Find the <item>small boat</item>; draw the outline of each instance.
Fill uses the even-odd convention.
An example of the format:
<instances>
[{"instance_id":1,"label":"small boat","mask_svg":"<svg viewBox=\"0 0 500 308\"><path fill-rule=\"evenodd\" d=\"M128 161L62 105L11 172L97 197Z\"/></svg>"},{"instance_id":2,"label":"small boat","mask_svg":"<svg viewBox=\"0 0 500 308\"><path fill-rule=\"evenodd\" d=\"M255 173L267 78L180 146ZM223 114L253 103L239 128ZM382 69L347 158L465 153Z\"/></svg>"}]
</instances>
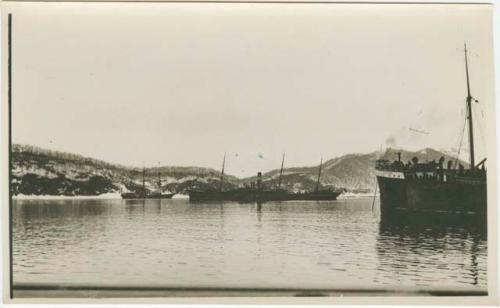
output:
<instances>
[{"instance_id":1,"label":"small boat","mask_svg":"<svg viewBox=\"0 0 500 308\"><path fill-rule=\"evenodd\" d=\"M321 190L319 189L320 185L320 181L322 168L322 159L321 159L319 167L318 175L315 190L311 192L297 193L288 193L287 196L288 200L321 201L336 200L338 196L342 193L342 191L330 190L325 189ZM283 166L283 161L281 166L279 185L281 184L281 177Z\"/></svg>"},{"instance_id":2,"label":"small boat","mask_svg":"<svg viewBox=\"0 0 500 308\"><path fill-rule=\"evenodd\" d=\"M281 189L282 177L284 164L285 154L283 154L282 162L278 181L278 185L275 191L263 192L264 198L270 201L331 201L336 200L338 196L342 193L341 191L324 189L320 189L320 183L322 167L322 158L318 170L318 175L315 190L308 192L289 192L285 190ZM260 181L261 174L259 172L258 177L258 181Z\"/></svg>"},{"instance_id":3,"label":"small boat","mask_svg":"<svg viewBox=\"0 0 500 308\"><path fill-rule=\"evenodd\" d=\"M122 199L170 199L177 193L170 193L166 194L162 193L161 194L157 193L144 194L140 193L130 192L125 192L121 194Z\"/></svg>"},{"instance_id":4,"label":"small boat","mask_svg":"<svg viewBox=\"0 0 500 308\"><path fill-rule=\"evenodd\" d=\"M149 193L145 185L145 170L143 167L142 174L142 189L137 192L125 192L121 193L122 199L170 199L177 193L162 193L161 173L159 168L158 175L158 191L151 192Z\"/></svg>"}]
</instances>

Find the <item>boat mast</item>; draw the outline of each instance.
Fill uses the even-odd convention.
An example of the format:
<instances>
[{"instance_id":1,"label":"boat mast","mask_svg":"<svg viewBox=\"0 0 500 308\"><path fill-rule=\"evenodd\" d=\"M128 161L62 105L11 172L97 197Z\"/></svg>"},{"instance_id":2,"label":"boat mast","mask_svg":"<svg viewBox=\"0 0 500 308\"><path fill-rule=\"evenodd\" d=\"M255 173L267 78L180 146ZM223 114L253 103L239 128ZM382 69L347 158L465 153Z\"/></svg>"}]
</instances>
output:
<instances>
[{"instance_id":1,"label":"boat mast","mask_svg":"<svg viewBox=\"0 0 500 308\"><path fill-rule=\"evenodd\" d=\"M143 164L142 175L142 187L144 195L146 194L145 181L145 168Z\"/></svg>"},{"instance_id":2,"label":"boat mast","mask_svg":"<svg viewBox=\"0 0 500 308\"><path fill-rule=\"evenodd\" d=\"M465 65L466 70L467 90L467 96L466 100L467 104L467 117L469 125L469 139L470 161L470 169L475 169L474 146L473 122L472 115L472 108L471 103L473 99L470 92L469 74L468 70L468 66L467 51L466 44L464 43Z\"/></svg>"},{"instance_id":3,"label":"boat mast","mask_svg":"<svg viewBox=\"0 0 500 308\"><path fill-rule=\"evenodd\" d=\"M222 192L224 176L224 172L225 162L226 154L225 152L222 165L222 169L221 173L220 182L219 192Z\"/></svg>"},{"instance_id":4,"label":"boat mast","mask_svg":"<svg viewBox=\"0 0 500 308\"><path fill-rule=\"evenodd\" d=\"M322 157L320 163L319 168L318 175L315 191L317 192L319 191L320 179L322 167Z\"/></svg>"},{"instance_id":5,"label":"boat mast","mask_svg":"<svg viewBox=\"0 0 500 308\"><path fill-rule=\"evenodd\" d=\"M278 190L280 189L282 181L282 177L283 169L284 165L285 153L283 153L282 162L279 176L278 185Z\"/></svg>"},{"instance_id":6,"label":"boat mast","mask_svg":"<svg viewBox=\"0 0 500 308\"><path fill-rule=\"evenodd\" d=\"M161 175L160 166L160 162L158 162L158 187L160 194L161 192Z\"/></svg>"}]
</instances>

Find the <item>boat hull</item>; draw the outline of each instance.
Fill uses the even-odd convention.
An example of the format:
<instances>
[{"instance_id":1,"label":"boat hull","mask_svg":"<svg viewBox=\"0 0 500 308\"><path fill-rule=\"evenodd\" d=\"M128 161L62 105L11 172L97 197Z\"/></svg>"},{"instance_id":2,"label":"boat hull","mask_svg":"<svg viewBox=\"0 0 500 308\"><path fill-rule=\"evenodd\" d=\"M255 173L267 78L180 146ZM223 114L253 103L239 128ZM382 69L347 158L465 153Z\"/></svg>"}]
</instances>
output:
<instances>
[{"instance_id":1,"label":"boat hull","mask_svg":"<svg viewBox=\"0 0 500 308\"><path fill-rule=\"evenodd\" d=\"M392 173L392 174L377 174L378 186L380 190L380 196L381 212L387 212L398 210L408 210L438 212L473 213L486 214L487 209L486 194L486 181L481 181L477 182L457 181L446 182L434 180L423 180L407 179L403 176Z\"/></svg>"},{"instance_id":2,"label":"boat hull","mask_svg":"<svg viewBox=\"0 0 500 308\"><path fill-rule=\"evenodd\" d=\"M310 201L330 201L338 199L336 198L342 193L338 192L313 192L311 193L302 193L288 194L286 197L287 200Z\"/></svg>"},{"instance_id":3,"label":"boat hull","mask_svg":"<svg viewBox=\"0 0 500 308\"><path fill-rule=\"evenodd\" d=\"M143 195L145 194L129 193L122 193L121 195L122 199L171 199L175 194L176 193L163 194L157 193L149 194Z\"/></svg>"},{"instance_id":4,"label":"boat hull","mask_svg":"<svg viewBox=\"0 0 500 308\"><path fill-rule=\"evenodd\" d=\"M290 201L294 200L299 201L321 201L336 200L340 193L341 192L330 192L330 191L306 193L294 193L271 191L264 191L260 192L256 191L228 191L224 192L189 192L189 200L194 202L203 201L225 201L248 202L257 202L280 201Z\"/></svg>"}]
</instances>

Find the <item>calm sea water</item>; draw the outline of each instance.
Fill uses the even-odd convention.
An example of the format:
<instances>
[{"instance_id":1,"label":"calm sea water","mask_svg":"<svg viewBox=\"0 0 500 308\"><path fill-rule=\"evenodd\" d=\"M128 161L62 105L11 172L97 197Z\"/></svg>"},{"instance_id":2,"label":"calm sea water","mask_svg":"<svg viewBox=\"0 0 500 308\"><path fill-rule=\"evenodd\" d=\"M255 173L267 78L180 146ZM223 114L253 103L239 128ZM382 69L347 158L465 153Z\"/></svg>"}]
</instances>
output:
<instances>
[{"instance_id":1,"label":"calm sea water","mask_svg":"<svg viewBox=\"0 0 500 308\"><path fill-rule=\"evenodd\" d=\"M372 199L341 200L330 202L291 202L256 204L223 203L201 204L180 200L70 200L58 201L36 200L16 200L13 206L13 251L14 283L109 285L144 286L279 287L335 288L344 287L362 287L375 288L395 286L420 287L456 287L461 286L485 288L487 281L487 262L486 231L478 223L411 217L381 218L377 204L372 212Z\"/></svg>"}]
</instances>

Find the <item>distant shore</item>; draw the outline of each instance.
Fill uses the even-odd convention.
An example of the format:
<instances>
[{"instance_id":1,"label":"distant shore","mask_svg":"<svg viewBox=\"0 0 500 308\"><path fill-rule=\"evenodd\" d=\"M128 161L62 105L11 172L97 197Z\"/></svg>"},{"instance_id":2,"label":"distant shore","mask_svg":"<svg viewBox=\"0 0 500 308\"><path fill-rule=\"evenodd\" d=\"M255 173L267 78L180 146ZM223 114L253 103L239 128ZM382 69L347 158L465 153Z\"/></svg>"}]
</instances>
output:
<instances>
[{"instance_id":1,"label":"distant shore","mask_svg":"<svg viewBox=\"0 0 500 308\"><path fill-rule=\"evenodd\" d=\"M76 196L54 195L25 195L21 194L13 196L13 200L61 200L84 199L100 199L105 200L118 199L122 199L120 193L105 193L105 194L90 196ZM173 199L184 199L189 197L186 195L178 194L173 197Z\"/></svg>"},{"instance_id":2,"label":"distant shore","mask_svg":"<svg viewBox=\"0 0 500 308\"><path fill-rule=\"evenodd\" d=\"M13 200L65 200L88 199L98 199L103 200L122 199L120 193L105 193L105 194L90 196L77 196L55 195L25 195L21 194L13 196ZM361 193L357 194L353 193L343 193L337 198L340 200L344 199L363 198L371 198L374 196L373 193ZM189 195L177 194L171 199L185 199L189 198Z\"/></svg>"}]
</instances>

